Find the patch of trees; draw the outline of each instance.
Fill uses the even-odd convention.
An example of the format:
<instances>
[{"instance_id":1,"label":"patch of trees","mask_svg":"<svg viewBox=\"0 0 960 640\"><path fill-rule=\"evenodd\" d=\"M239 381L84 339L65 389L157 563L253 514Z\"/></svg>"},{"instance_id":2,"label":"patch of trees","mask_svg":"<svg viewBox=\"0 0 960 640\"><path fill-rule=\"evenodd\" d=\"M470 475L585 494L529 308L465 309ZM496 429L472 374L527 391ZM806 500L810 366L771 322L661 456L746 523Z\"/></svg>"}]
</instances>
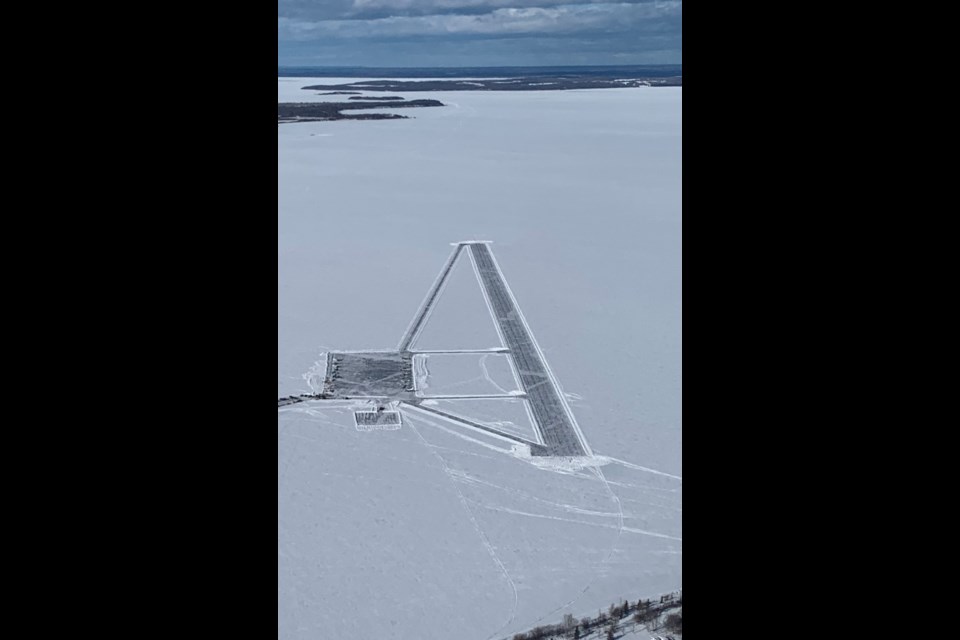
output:
<instances>
[{"instance_id":1,"label":"patch of trees","mask_svg":"<svg viewBox=\"0 0 960 640\"><path fill-rule=\"evenodd\" d=\"M371 114L341 113L345 110L362 110L400 108L438 107L445 106L442 102L434 100L389 101L328 102L310 103L278 103L278 123L320 121L351 119L355 120L386 119L396 119L405 117L397 114Z\"/></svg>"},{"instance_id":2,"label":"patch of trees","mask_svg":"<svg viewBox=\"0 0 960 640\"><path fill-rule=\"evenodd\" d=\"M657 600L640 600L633 602L626 600L613 604L605 611L599 611L596 617L577 620L568 613L561 624L539 626L527 632L516 634L512 640L585 640L589 637L610 640L615 640L621 637L624 630L629 626L645 625L651 631L664 629L669 633L682 634L682 594L668 594ZM669 614L663 622L660 621L664 614L673 611L678 612Z\"/></svg>"},{"instance_id":3,"label":"patch of trees","mask_svg":"<svg viewBox=\"0 0 960 640\"><path fill-rule=\"evenodd\" d=\"M682 634L682 611L677 613L668 615L665 622L664 627L668 632L673 633Z\"/></svg>"}]
</instances>

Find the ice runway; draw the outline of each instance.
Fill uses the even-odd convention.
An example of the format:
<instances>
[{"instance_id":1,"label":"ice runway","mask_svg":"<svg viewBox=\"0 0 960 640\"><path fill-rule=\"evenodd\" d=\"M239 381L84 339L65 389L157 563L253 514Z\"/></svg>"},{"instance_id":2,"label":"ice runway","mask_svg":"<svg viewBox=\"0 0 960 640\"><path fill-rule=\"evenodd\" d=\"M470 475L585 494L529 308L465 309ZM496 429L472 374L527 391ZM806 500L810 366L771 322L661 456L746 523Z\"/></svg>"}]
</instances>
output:
<instances>
[{"instance_id":1,"label":"ice runway","mask_svg":"<svg viewBox=\"0 0 960 640\"><path fill-rule=\"evenodd\" d=\"M322 391L313 398L317 400L373 400L383 403L395 402L430 413L455 423L528 446L532 456L576 458L591 455L563 393L517 303L490 248L490 242L458 242L401 341L397 352L335 352L328 354ZM521 390L514 393L504 390L502 394L430 395L416 391L414 357L418 352L412 349L425 327L458 262L463 258L467 254L482 289L488 310L502 344L487 351L470 350L442 352L448 355L498 354L510 358L510 367ZM464 417L445 412L424 404L425 400L438 399L447 400L493 398L525 401L537 435L535 442ZM278 408L304 401L303 397L278 399ZM480 364L488 381L494 384L481 359ZM421 358L431 357L426 352Z\"/></svg>"},{"instance_id":2,"label":"ice runway","mask_svg":"<svg viewBox=\"0 0 960 640\"><path fill-rule=\"evenodd\" d=\"M550 456L575 457L588 455L588 451L582 440L572 414L563 397L562 393L512 295L488 245L484 244L469 244L472 257L502 338L513 360L516 372L533 415L538 433Z\"/></svg>"}]
</instances>

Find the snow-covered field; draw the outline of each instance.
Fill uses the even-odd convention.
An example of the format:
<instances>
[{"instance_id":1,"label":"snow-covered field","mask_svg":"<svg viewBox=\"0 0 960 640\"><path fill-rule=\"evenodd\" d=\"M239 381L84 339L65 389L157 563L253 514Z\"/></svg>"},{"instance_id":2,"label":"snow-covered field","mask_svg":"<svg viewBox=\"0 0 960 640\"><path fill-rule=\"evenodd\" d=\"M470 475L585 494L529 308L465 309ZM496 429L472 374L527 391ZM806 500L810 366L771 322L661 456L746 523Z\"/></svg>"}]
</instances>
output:
<instances>
[{"instance_id":1,"label":"snow-covered field","mask_svg":"<svg viewBox=\"0 0 960 640\"><path fill-rule=\"evenodd\" d=\"M505 637L539 624L559 622L564 613L592 615L623 598L653 597L682 587L681 266L682 88L643 88L561 92L407 93L406 98L440 99L448 107L398 110L412 120L313 123L278 126L278 397L312 391L305 379L328 350L395 349L456 241L487 240L597 459L580 468L531 461L498 442L421 412L404 410L401 430L357 431L350 406L311 403L278 410L278 638L350 638L487 639ZM486 348L496 332L477 322L484 305L480 290L450 285L422 335L423 349ZM498 357L481 358L429 356L432 390L443 396L466 378L470 394L510 388ZM446 410L457 402L472 402L480 423L512 422L515 429L530 430L514 400L441 401ZM315 96L299 87L341 80L278 79L278 101L345 100L348 96ZM501 413L490 409L497 401L512 405Z\"/></svg>"}]
</instances>

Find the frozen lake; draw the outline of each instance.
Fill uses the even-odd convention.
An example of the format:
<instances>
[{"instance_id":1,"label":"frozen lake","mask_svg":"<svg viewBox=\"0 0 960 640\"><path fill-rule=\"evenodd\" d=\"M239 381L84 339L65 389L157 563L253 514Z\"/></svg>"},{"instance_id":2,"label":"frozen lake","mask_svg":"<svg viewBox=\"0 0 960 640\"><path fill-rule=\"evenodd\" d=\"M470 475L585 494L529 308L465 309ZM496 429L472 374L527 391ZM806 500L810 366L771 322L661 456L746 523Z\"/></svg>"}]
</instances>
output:
<instances>
[{"instance_id":1,"label":"frozen lake","mask_svg":"<svg viewBox=\"0 0 960 640\"><path fill-rule=\"evenodd\" d=\"M278 634L281 639L331 637L501 638L542 622L557 623L565 612L586 616L618 599L655 596L682 587L681 337L682 333L682 88L540 92L407 93L407 99L437 99L450 106L397 111L413 120L329 122L278 126L278 397L311 392L305 377L329 350L394 350L457 241L487 240L597 460L587 467L546 468L510 453L509 448L421 413L405 412L400 430L358 431L350 405L304 404L278 411ZM435 345L487 348L485 327L474 327L479 303L463 290L446 292L425 335ZM340 81L280 78L277 101L346 100L347 96L315 96L299 87ZM436 359L435 382L458 381L459 371ZM498 420L488 401L483 408L485 425ZM513 421L515 406L498 417Z\"/></svg>"}]
</instances>

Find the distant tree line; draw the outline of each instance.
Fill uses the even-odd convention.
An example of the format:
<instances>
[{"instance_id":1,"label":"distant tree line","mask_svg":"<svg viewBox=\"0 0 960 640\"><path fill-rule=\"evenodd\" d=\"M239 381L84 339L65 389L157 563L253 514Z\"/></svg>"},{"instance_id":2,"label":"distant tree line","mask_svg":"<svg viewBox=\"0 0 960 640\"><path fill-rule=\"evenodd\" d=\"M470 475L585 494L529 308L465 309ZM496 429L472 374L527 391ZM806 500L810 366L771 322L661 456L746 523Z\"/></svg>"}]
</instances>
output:
<instances>
[{"instance_id":1,"label":"distant tree line","mask_svg":"<svg viewBox=\"0 0 960 640\"><path fill-rule=\"evenodd\" d=\"M397 101L391 98L386 100L378 101L374 98L368 101L348 102L288 103L278 103L278 122L300 122L351 119L357 120L368 119L395 119L404 117L397 114L387 114L379 113L373 114L341 113L345 110L362 110L392 108L408 108L439 107L446 106L439 101L426 99Z\"/></svg>"}]
</instances>

